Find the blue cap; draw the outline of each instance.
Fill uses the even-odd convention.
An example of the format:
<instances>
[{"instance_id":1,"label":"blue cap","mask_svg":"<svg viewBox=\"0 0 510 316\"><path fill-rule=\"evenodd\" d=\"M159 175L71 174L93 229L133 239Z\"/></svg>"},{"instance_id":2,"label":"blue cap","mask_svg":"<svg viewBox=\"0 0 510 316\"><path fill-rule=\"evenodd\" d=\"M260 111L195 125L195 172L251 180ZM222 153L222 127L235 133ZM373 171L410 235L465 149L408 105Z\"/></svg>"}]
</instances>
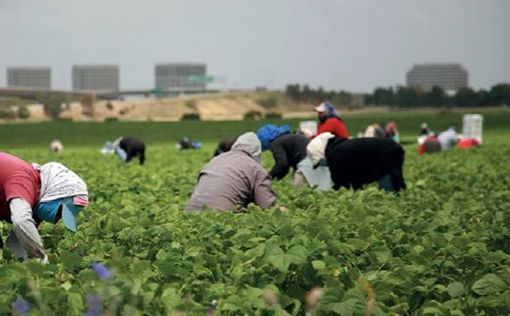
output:
<instances>
[{"instance_id":1,"label":"blue cap","mask_svg":"<svg viewBox=\"0 0 510 316\"><path fill-rule=\"evenodd\" d=\"M64 225L70 230L74 232L76 232L77 229L76 224L76 218L79 213L83 208L83 206L78 203L76 203L77 197L69 197L71 198L67 198L63 199L63 204L62 202L63 207L62 212L62 217Z\"/></svg>"}]
</instances>

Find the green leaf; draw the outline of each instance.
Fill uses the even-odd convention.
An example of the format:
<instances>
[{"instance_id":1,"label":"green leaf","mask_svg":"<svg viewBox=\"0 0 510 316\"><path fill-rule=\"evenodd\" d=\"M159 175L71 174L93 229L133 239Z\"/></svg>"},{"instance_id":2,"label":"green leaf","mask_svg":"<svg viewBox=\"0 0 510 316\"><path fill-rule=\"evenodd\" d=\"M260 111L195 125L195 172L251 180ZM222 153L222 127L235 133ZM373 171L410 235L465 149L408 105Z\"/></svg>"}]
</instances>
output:
<instances>
[{"instance_id":1,"label":"green leaf","mask_svg":"<svg viewBox=\"0 0 510 316\"><path fill-rule=\"evenodd\" d=\"M453 298L459 297L460 296L464 294L465 290L464 291L464 286L462 283L458 282L454 282L450 284L449 284L447 288L447 291L449 295Z\"/></svg>"},{"instance_id":2,"label":"green leaf","mask_svg":"<svg viewBox=\"0 0 510 316\"><path fill-rule=\"evenodd\" d=\"M79 266L82 260L82 257L77 254L73 252L64 252L60 254L62 263L68 270L72 270L76 267Z\"/></svg>"},{"instance_id":3,"label":"green leaf","mask_svg":"<svg viewBox=\"0 0 510 316\"><path fill-rule=\"evenodd\" d=\"M284 273L288 271L288 267L292 264L302 264L306 262L307 255L306 252L306 248L300 245L293 246L286 252L280 247L276 245L266 246L266 260L270 262L276 268Z\"/></svg>"},{"instance_id":4,"label":"green leaf","mask_svg":"<svg viewBox=\"0 0 510 316\"><path fill-rule=\"evenodd\" d=\"M72 288L72 284L68 281L67 281L63 283L63 285L62 283L60 287L61 287L66 291L70 291L68 290Z\"/></svg>"},{"instance_id":5,"label":"green leaf","mask_svg":"<svg viewBox=\"0 0 510 316\"><path fill-rule=\"evenodd\" d=\"M485 275L480 279L473 284L472 289L475 293L482 296L491 294L495 294L509 288L497 275L491 273Z\"/></svg>"},{"instance_id":6,"label":"green leaf","mask_svg":"<svg viewBox=\"0 0 510 316\"><path fill-rule=\"evenodd\" d=\"M181 299L176 289L172 288L173 287L169 287L165 289L164 289L161 295L161 299L167 310L168 314L170 314L178 307L181 302Z\"/></svg>"},{"instance_id":7,"label":"green leaf","mask_svg":"<svg viewBox=\"0 0 510 316\"><path fill-rule=\"evenodd\" d=\"M68 295L67 299L67 303L69 308L69 314L72 315L80 315L80 313L84 310L84 306L83 301L81 294L74 292L70 292Z\"/></svg>"},{"instance_id":8,"label":"green leaf","mask_svg":"<svg viewBox=\"0 0 510 316\"><path fill-rule=\"evenodd\" d=\"M368 245L369 244L365 241L361 239L353 238L351 238L346 241L346 244L353 246L356 249L361 250L365 249Z\"/></svg>"},{"instance_id":9,"label":"green leaf","mask_svg":"<svg viewBox=\"0 0 510 316\"><path fill-rule=\"evenodd\" d=\"M305 247L301 245L297 245L292 247L291 247L288 252L290 263L295 264L302 264L306 262L307 255L307 251Z\"/></svg>"},{"instance_id":10,"label":"green leaf","mask_svg":"<svg viewBox=\"0 0 510 316\"><path fill-rule=\"evenodd\" d=\"M318 260L313 260L312 263L313 268L316 270L320 270L325 269L326 265L324 261Z\"/></svg>"}]
</instances>

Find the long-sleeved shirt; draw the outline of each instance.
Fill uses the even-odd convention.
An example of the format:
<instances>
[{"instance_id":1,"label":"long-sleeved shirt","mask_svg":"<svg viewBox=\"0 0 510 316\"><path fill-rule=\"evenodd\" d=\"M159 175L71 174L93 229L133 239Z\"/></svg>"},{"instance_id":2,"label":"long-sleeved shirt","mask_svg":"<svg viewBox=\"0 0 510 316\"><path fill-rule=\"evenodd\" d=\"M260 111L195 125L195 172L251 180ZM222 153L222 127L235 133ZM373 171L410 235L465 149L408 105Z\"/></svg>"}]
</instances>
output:
<instances>
[{"instance_id":1,"label":"long-sleeved shirt","mask_svg":"<svg viewBox=\"0 0 510 316\"><path fill-rule=\"evenodd\" d=\"M343 122L342 120L337 117L331 117L329 118L328 118L322 123L318 126L318 129L316 135L318 135L322 133L329 132L336 136L337 137L349 138L349 134L347 128Z\"/></svg>"},{"instance_id":2,"label":"long-sleeved shirt","mask_svg":"<svg viewBox=\"0 0 510 316\"><path fill-rule=\"evenodd\" d=\"M233 150L213 158L200 172L198 182L185 209L188 211L198 211L205 207L221 211L234 211L246 206L252 202L258 205L262 208L268 208L272 206L276 199L276 195L272 189L270 177L260 164L247 152L239 150Z\"/></svg>"},{"instance_id":3,"label":"long-sleeved shirt","mask_svg":"<svg viewBox=\"0 0 510 316\"><path fill-rule=\"evenodd\" d=\"M13 228L7 240L7 244L17 257L25 259L29 257L45 258L45 255L40 236L36 227L38 223L34 220L33 210L39 199L41 184L40 173L29 164L15 156L5 153L0 153L0 219L9 222L13 223Z\"/></svg>"},{"instance_id":4,"label":"long-sleeved shirt","mask_svg":"<svg viewBox=\"0 0 510 316\"><path fill-rule=\"evenodd\" d=\"M270 173L271 178L280 179L284 178L288 173L290 168L296 169L298 163L304 159L307 156L306 147L310 141L306 136L298 134L283 134L271 142L271 151L275 160L275 164L271 170Z\"/></svg>"},{"instance_id":5,"label":"long-sleeved shirt","mask_svg":"<svg viewBox=\"0 0 510 316\"><path fill-rule=\"evenodd\" d=\"M33 217L33 211L29 204L25 200L18 198L10 200L11 218L13 226L6 243L17 258L27 259L28 258L40 258L42 259L46 257L45 251L38 231L36 227L36 223Z\"/></svg>"}]
</instances>

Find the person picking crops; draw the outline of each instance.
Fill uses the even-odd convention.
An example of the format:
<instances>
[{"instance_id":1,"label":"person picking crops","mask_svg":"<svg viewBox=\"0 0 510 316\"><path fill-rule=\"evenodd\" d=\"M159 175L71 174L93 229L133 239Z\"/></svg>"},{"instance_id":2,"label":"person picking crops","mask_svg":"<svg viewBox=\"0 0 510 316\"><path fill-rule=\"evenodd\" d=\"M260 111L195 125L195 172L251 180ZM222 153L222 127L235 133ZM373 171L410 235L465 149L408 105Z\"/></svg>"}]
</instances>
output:
<instances>
[{"instance_id":1,"label":"person picking crops","mask_svg":"<svg viewBox=\"0 0 510 316\"><path fill-rule=\"evenodd\" d=\"M257 135L261 143L263 151L267 150L271 150L275 163L274 165L269 173L272 179L282 180L288 173L291 168L296 172L297 166L299 162L306 158L306 147L310 140L305 135L299 134L290 134L290 127L286 125L279 127L272 124L266 124L257 130Z\"/></svg>"},{"instance_id":2,"label":"person picking crops","mask_svg":"<svg viewBox=\"0 0 510 316\"><path fill-rule=\"evenodd\" d=\"M269 175L260 164L261 144L256 134L251 131L240 136L232 146L231 150L212 159L200 172L198 178L198 182L185 208L188 211L197 211L207 208L222 211L238 211L245 207L250 203L254 203L263 208L270 208L276 202L276 195L272 189L271 180Z\"/></svg>"},{"instance_id":3,"label":"person picking crops","mask_svg":"<svg viewBox=\"0 0 510 316\"><path fill-rule=\"evenodd\" d=\"M114 143L115 152L122 161L128 164L133 158L138 157L140 165L144 164L145 158L145 146L144 142L140 140L133 137L119 137Z\"/></svg>"},{"instance_id":4,"label":"person picking crops","mask_svg":"<svg viewBox=\"0 0 510 316\"><path fill-rule=\"evenodd\" d=\"M86 184L78 175L60 163L50 162L43 165L30 164L17 157L7 153L0 153L0 220L12 223L12 230L7 238L6 243L16 257L25 260L29 258L36 258L41 259L43 263L47 263L48 259L37 228L42 221L46 221L55 224L61 219L66 227L72 231L76 231L76 217L81 210L88 205L88 193Z\"/></svg>"},{"instance_id":5,"label":"person picking crops","mask_svg":"<svg viewBox=\"0 0 510 316\"><path fill-rule=\"evenodd\" d=\"M387 191L397 192L407 187L403 177L403 166L405 153L402 147L397 143L389 139L369 138L359 138L348 140L341 137L335 137L330 133L325 133L320 135L310 142L307 148L308 155L315 166L323 164L324 160L329 168L333 185L333 189L337 190L343 187L347 188L360 189L365 185L375 181L379 181L379 186L383 189Z\"/></svg>"},{"instance_id":6,"label":"person picking crops","mask_svg":"<svg viewBox=\"0 0 510 316\"><path fill-rule=\"evenodd\" d=\"M329 132L338 137L349 138L349 134L346 126L342 120L339 114L334 107L330 102L323 102L314 108L318 114L319 124L316 136L326 132Z\"/></svg>"},{"instance_id":7,"label":"person picking crops","mask_svg":"<svg viewBox=\"0 0 510 316\"><path fill-rule=\"evenodd\" d=\"M233 145L237 139L237 137L231 137L223 139L218 143L217 147L214 152L214 156L217 156L223 153L230 151Z\"/></svg>"}]
</instances>

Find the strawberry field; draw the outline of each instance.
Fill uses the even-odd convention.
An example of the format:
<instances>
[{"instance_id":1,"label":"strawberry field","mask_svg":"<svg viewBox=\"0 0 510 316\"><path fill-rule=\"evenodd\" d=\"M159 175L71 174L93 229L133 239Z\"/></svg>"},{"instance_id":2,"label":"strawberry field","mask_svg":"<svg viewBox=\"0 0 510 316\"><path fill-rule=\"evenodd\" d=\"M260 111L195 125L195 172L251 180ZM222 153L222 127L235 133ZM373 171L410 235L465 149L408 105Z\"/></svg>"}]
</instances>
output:
<instances>
[{"instance_id":1,"label":"strawberry field","mask_svg":"<svg viewBox=\"0 0 510 316\"><path fill-rule=\"evenodd\" d=\"M404 174L409 188L399 195L388 194L371 185L360 191L319 192L308 188L292 189L289 177L272 185L279 196L278 205L289 209L283 213L278 207L265 211L251 205L244 214L204 212L190 215L182 211L195 183L197 173L211 157L217 138L257 128L262 122L234 123L129 123L65 123L0 126L2 151L9 151L29 161L44 162L57 159L77 172L88 183L91 205L80 214L78 232L73 234L62 225L41 224L41 234L51 262L46 266L36 261L18 263L7 248L0 251L0 314L53 315L270 315L462 315L506 315L510 312L510 117L508 112L485 114L484 147L467 150L455 149L422 157L416 154L415 135L421 121L435 119L428 114L402 117L401 133L407 141ZM148 150L146 165L121 165L117 157L99 155L103 142L127 133L147 139ZM184 135L202 140L206 144L201 150L176 152L174 141ZM385 119L374 115L345 120L353 134L374 121ZM53 157L46 149L50 139L59 136L67 147L62 155ZM460 116L437 117L439 131L453 122L460 126ZM267 169L274 163L270 154L265 152L262 162ZM5 240L11 226L1 222L1 234Z\"/></svg>"}]
</instances>

